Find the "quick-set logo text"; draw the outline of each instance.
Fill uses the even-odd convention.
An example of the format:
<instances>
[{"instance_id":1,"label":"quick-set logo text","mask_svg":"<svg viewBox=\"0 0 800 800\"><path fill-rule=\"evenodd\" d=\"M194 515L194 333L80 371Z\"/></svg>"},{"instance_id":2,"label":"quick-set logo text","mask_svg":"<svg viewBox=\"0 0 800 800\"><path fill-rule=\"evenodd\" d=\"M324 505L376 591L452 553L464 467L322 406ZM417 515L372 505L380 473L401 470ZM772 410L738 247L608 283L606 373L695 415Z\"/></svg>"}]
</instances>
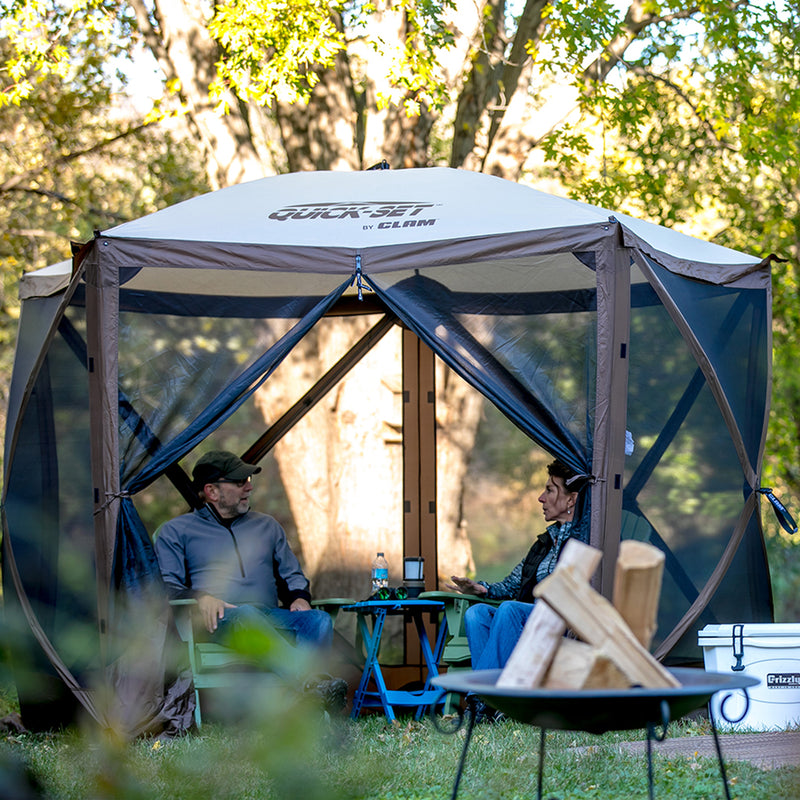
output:
<instances>
[{"instance_id":1,"label":"quick-set logo text","mask_svg":"<svg viewBox=\"0 0 800 800\"><path fill-rule=\"evenodd\" d=\"M287 205L269 214L269 219L280 222L317 220L332 221L361 221L364 230L415 227L429 227L436 224L436 218L431 216L435 204L422 202L377 202L351 203L337 202L335 203L300 204Z\"/></svg>"}]
</instances>

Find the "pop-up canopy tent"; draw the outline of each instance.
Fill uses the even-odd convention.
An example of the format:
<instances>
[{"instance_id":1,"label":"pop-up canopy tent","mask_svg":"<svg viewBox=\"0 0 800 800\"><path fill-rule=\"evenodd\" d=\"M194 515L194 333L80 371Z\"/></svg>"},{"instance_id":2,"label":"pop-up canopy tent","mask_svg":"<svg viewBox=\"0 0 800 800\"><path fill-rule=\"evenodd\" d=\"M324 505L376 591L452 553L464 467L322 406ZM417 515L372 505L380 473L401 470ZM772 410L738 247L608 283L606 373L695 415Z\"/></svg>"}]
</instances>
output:
<instances>
[{"instance_id":1,"label":"pop-up canopy tent","mask_svg":"<svg viewBox=\"0 0 800 800\"><path fill-rule=\"evenodd\" d=\"M667 556L656 654L670 663L697 659L697 628L709 621L772 621L771 593L759 511L760 474L770 394L771 298L769 263L659 226L478 173L435 168L415 170L288 174L213 192L101 233L78 250L69 270L57 267L26 276L6 439L3 517L6 601L24 610L31 637L86 707L93 708L87 675L109 656L108 633L124 636L114 614L120 599L140 596L159 582L150 539L136 512L136 496L165 472L185 492L187 480L177 464L247 400L310 329L325 315L376 311L411 332L545 450L591 477L590 541L605 553L596 585L608 596L620 538L637 537L657 545ZM276 323L272 344L247 352L253 320ZM76 647L72 634L74 619L95 621L98 641ZM238 348L202 346L201 342L231 340L243 334ZM419 546L435 553L435 527Z\"/></svg>"}]
</instances>

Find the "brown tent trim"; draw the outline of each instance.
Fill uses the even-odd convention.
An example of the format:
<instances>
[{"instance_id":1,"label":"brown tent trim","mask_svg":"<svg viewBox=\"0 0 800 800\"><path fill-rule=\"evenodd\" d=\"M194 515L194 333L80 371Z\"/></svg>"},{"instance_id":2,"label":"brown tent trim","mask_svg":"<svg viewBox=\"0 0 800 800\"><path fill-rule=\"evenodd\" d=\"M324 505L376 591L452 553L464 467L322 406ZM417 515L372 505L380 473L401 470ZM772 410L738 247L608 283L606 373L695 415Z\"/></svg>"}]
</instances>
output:
<instances>
[{"instance_id":1,"label":"brown tent trim","mask_svg":"<svg viewBox=\"0 0 800 800\"><path fill-rule=\"evenodd\" d=\"M598 590L609 599L612 593L622 525L622 478L624 471L624 449L627 408L629 319L630 315L630 251L621 245L621 236L613 236L606 240L606 247L597 250L598 261L606 261L606 269L597 268L597 333L596 402L592 470L597 479L592 488L591 519L591 544L603 551Z\"/></svg>"},{"instance_id":2,"label":"brown tent trim","mask_svg":"<svg viewBox=\"0 0 800 800\"><path fill-rule=\"evenodd\" d=\"M101 663L106 667L109 656L110 613L113 558L120 501L118 367L116 358L118 348L119 274L117 268L103 269L100 265L97 250L93 249L84 260L86 291L87 343L89 406L90 454L92 480L95 554L95 565L97 576L97 605Z\"/></svg>"}]
</instances>

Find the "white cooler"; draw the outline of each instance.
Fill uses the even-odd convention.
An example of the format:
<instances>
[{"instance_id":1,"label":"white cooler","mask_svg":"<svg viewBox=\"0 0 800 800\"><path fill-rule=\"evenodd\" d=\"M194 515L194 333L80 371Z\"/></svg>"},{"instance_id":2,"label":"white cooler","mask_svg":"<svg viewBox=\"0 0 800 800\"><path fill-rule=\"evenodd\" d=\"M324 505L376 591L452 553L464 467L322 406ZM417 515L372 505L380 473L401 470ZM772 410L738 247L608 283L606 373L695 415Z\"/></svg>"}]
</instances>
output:
<instances>
[{"instance_id":1,"label":"white cooler","mask_svg":"<svg viewBox=\"0 0 800 800\"><path fill-rule=\"evenodd\" d=\"M737 690L725 701L726 692L719 692L712 698L711 709L718 727L729 729L780 730L800 724L800 623L770 624L747 623L743 624L715 624L704 627L698 634L698 645L703 648L705 670L712 672L728 673L740 671L761 681L760 685L747 689L750 704L746 715L738 722L727 722L725 718L736 720L746 708L743 690ZM724 715L720 712L724 702Z\"/></svg>"}]
</instances>

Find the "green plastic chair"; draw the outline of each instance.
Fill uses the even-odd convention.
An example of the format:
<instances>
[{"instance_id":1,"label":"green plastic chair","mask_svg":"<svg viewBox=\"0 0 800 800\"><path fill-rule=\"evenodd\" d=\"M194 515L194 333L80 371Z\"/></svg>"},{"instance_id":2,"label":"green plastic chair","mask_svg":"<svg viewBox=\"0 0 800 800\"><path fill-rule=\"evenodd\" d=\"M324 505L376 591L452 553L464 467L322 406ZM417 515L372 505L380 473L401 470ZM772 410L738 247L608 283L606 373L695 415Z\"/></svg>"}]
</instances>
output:
<instances>
[{"instance_id":1,"label":"green plastic chair","mask_svg":"<svg viewBox=\"0 0 800 800\"><path fill-rule=\"evenodd\" d=\"M246 676L253 677L253 666L237 652L217 643L205 641L202 636L198 637L197 632L203 630L202 624L196 619L197 601L193 599L170 600L178 636L187 648L189 665L191 670L195 696L194 722L198 730L202 725L202 716L200 698L200 689L225 689L235 687ZM353 604L355 600L348 598L326 598L312 601L312 606L326 611L331 617L334 624L342 606Z\"/></svg>"}]
</instances>

